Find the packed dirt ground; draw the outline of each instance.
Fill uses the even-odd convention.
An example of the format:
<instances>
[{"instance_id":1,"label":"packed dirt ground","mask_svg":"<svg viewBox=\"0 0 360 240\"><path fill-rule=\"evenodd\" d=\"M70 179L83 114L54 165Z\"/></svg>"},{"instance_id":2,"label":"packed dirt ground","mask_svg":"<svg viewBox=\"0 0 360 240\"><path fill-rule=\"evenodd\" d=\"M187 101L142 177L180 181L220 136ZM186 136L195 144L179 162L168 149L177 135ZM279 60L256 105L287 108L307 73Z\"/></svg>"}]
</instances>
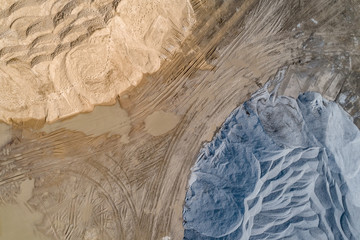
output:
<instances>
[{"instance_id":1,"label":"packed dirt ground","mask_svg":"<svg viewBox=\"0 0 360 240\"><path fill-rule=\"evenodd\" d=\"M0 51L0 117L5 123L0 124L0 216L13 216L12 221L0 217L0 239L19 237L18 224L25 226L27 239L161 239L166 236L172 239L183 239L182 212L189 173L203 142L210 140L229 114L274 76L281 69L287 69L278 93L293 96L308 90L318 91L326 98L337 101L353 116L356 123L360 127L360 76L359 21L360 3L355 0L332 1L328 0L291 0L273 1L267 0L189 1L163 1L162 10L146 9L143 14L154 11L161 12L164 19L154 18L142 24L153 23L146 32L155 39L148 41L143 33L129 38L123 32L118 34L119 49L104 40L108 38L110 29L133 29L141 23L114 20L123 10L130 16L132 5L115 1L102 6L77 0L55 1L61 5L44 14L36 7L53 1L12 1L2 7ZM76 41L84 29L86 38L75 43L83 49L76 53L64 41ZM94 10L84 12L98 16L96 21L75 18L90 5ZM69 68L74 68L70 75L64 75L66 59L74 52L78 63L69 63ZM36 33L46 33L58 36L46 38L48 45L40 46L43 42L32 43L29 38L43 38ZM126 76L135 76L124 88L119 85ZM93 105L114 104L110 106L96 106L94 111L70 117L76 113L92 110ZM78 27L66 28L74 21L80 21ZM107 58L107 48L118 51ZM147 56L139 56L135 51L149 52ZM162 34L169 37L162 41L156 39ZM30 28L27 14L40 14L32 16ZM65 103L71 98L85 101ZM43 84L53 86L44 92ZM57 89L70 89L65 95ZM13 35L13 28L21 30L17 35ZM21 216L18 212L19 207L25 217L20 221ZM162 23L166 17L169 21L169 26ZM57 102L49 103L52 95ZM124 70L125 63L132 71ZM132 48L135 58L131 60ZM66 10L61 13L55 9Z\"/></svg>"}]
</instances>

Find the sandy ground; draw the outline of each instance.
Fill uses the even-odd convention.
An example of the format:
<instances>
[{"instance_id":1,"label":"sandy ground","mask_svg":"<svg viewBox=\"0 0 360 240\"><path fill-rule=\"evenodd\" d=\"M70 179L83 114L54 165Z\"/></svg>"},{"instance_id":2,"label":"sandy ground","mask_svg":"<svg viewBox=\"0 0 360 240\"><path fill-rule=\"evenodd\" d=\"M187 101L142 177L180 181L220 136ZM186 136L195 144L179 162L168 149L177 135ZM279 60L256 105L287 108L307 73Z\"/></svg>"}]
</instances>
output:
<instances>
[{"instance_id":1,"label":"sandy ground","mask_svg":"<svg viewBox=\"0 0 360 240\"><path fill-rule=\"evenodd\" d=\"M93 113L76 116L57 123L43 125L45 121L28 121L15 124L11 131L11 140L0 150L0 203L2 207L16 203L23 181L34 181L30 196L25 204L35 214L40 214L41 222L33 225L34 229L48 239L103 239L179 239L183 237L182 210L190 170L204 141L209 141L216 130L231 112L267 81L281 68L286 67L284 82L278 92L292 95L299 91L317 89L329 98L334 99L348 106L347 110L356 116L356 107L359 103L356 77L360 68L358 40L360 36L358 26L359 3L355 1L273 1L209 1L193 0L191 4L196 21L189 35L182 40L179 50L167 55L158 70L138 61L142 73L146 73L136 87L132 86L118 96L119 104L108 107L98 106ZM90 87L95 93L90 99L100 99L104 102L115 103L113 98L119 92L115 87L105 88L96 79ZM40 113L23 106L24 111L7 110L2 106L11 106L10 101L2 98L0 106L3 120L10 119L8 113L31 113L40 117ZM85 54L92 45L86 39L83 49L75 53L90 59L104 53L102 44L91 54ZM23 88L15 88L8 97L14 96L13 107L18 107L18 101L28 104L22 97ZM2 17L28 2L4 7ZM101 118L107 119L109 128L95 125ZM35 64L34 68L47 69L43 64L52 64L55 60ZM172 119L171 124L163 127L164 114ZM86 69L86 62L79 61L76 69ZM84 74L94 74L98 71L90 67ZM68 114L56 113L49 121ZM127 131L117 129L122 123L126 123ZM2 65L9 69L15 61ZM0 82L14 82L1 77ZM55 77L64 76L53 70ZM22 53L29 60L26 48ZM88 111L94 102L88 101ZM28 76L25 69L20 76ZM35 3L48 4L44 0ZM81 6L80 1L71 1ZM40 28L47 28L45 23ZM169 8L166 13L171 15Z\"/></svg>"}]
</instances>

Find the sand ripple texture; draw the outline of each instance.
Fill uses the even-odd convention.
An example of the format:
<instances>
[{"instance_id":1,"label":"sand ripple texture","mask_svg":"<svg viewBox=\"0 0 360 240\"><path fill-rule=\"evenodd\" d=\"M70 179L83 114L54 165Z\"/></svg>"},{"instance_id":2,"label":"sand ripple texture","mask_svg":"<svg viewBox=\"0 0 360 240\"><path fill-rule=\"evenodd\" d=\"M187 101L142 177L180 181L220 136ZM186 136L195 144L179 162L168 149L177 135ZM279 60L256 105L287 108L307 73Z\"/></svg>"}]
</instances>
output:
<instances>
[{"instance_id":1,"label":"sand ripple texture","mask_svg":"<svg viewBox=\"0 0 360 240\"><path fill-rule=\"evenodd\" d=\"M96 104L114 103L117 95L130 87L138 84L144 74L154 72L158 70L162 61L175 52L179 45L189 33L190 28L195 21L191 4L186 0L142 0L131 1L107 0L103 1L77 0L7 0L0 3L0 120L8 123L31 119L45 119L49 122L81 112L91 111Z\"/></svg>"},{"instance_id":2,"label":"sand ripple texture","mask_svg":"<svg viewBox=\"0 0 360 240\"><path fill-rule=\"evenodd\" d=\"M338 104L323 99L320 94L312 92L301 94L297 100L287 97L276 97L265 91L254 97L232 113L214 139L203 148L192 171L189 188L186 195L184 214L185 239L360 239L359 203L360 191L360 133L349 116Z\"/></svg>"}]
</instances>

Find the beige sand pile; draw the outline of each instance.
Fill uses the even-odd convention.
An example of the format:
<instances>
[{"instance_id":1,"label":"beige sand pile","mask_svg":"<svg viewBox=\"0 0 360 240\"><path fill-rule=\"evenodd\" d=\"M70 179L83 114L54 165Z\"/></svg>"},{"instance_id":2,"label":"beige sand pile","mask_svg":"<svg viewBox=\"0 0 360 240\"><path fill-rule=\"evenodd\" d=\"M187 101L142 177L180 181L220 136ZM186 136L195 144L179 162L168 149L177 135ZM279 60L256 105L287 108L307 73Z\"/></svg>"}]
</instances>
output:
<instances>
[{"instance_id":1,"label":"beige sand pile","mask_svg":"<svg viewBox=\"0 0 360 240\"><path fill-rule=\"evenodd\" d=\"M52 0L11 0L0 3L0 119L8 123L23 121L29 119L45 119L49 122L81 112L91 111L94 105L99 104L113 103L116 96L131 86L137 85L144 74L154 72L158 70L163 59L175 51L189 33L190 28L194 22L194 14L190 3L186 0L112 0L62 0L58 1Z\"/></svg>"}]
</instances>

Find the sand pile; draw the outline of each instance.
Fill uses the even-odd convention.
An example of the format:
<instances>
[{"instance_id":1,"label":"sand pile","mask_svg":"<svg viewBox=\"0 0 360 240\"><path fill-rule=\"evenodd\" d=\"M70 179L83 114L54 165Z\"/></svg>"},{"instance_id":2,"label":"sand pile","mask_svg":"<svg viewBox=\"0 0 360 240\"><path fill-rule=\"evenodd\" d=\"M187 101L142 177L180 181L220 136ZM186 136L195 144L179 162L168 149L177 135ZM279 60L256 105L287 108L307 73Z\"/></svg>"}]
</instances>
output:
<instances>
[{"instance_id":1,"label":"sand pile","mask_svg":"<svg viewBox=\"0 0 360 240\"><path fill-rule=\"evenodd\" d=\"M360 152L358 147L360 140L360 132L346 112L336 103L325 99L319 93L309 92L302 94L296 99L283 96L275 97L276 92L270 94L266 91L260 91L230 115L214 138L212 142L205 144L200 153L191 175L183 212L184 217L185 239L310 239L358 239L360 235L359 220L359 192L360 173L359 162Z\"/></svg>"},{"instance_id":2,"label":"sand pile","mask_svg":"<svg viewBox=\"0 0 360 240\"><path fill-rule=\"evenodd\" d=\"M192 8L188 0L147 0L125 1L49 0L26 0L3 2L0 7L0 119L8 123L13 121L17 122L29 119L45 119L49 122L85 111L91 111L94 105L99 104L113 103L116 96L131 86L137 85L144 74L154 72L158 70L163 59L174 52L189 33L190 28L194 22L194 16Z\"/></svg>"}]
</instances>

